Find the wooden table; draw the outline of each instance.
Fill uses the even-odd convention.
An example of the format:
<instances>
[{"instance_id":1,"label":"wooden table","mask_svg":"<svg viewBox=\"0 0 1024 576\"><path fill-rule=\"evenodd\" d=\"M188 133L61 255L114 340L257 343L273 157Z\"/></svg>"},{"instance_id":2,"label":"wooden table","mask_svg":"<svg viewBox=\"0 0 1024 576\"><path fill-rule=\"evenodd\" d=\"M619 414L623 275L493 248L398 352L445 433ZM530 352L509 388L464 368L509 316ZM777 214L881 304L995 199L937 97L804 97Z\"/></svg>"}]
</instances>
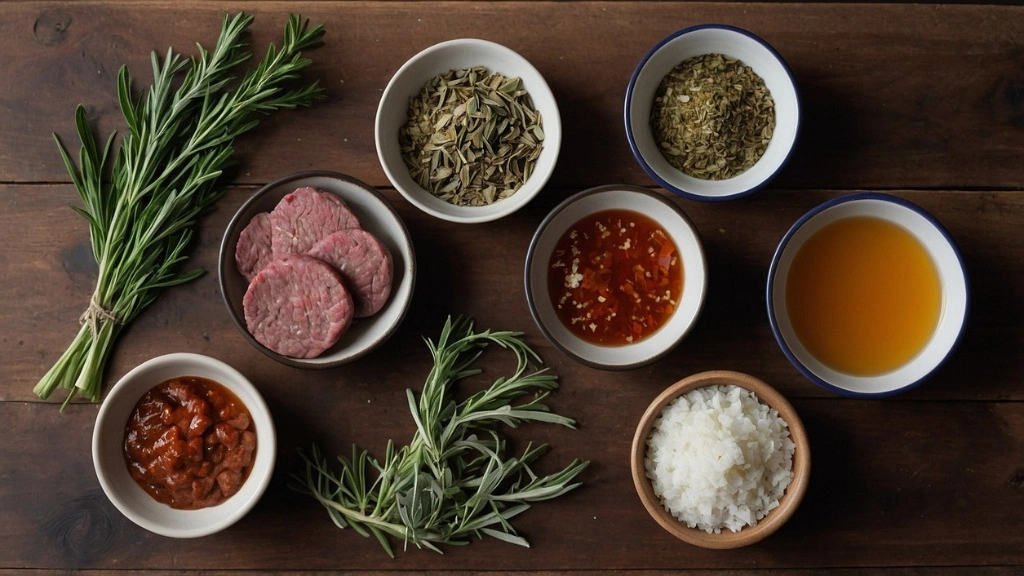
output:
<instances>
[{"instance_id":1,"label":"wooden table","mask_svg":"<svg viewBox=\"0 0 1024 576\"><path fill-rule=\"evenodd\" d=\"M1007 575L1024 573L1024 171L1024 7L993 5L631 2L184 2L16 2L0 5L0 264L4 279L0 315L0 573L67 570L176 572L499 571L625 573L686 569L692 574L772 574ZM196 540L157 537L127 521L105 498L93 471L89 442L98 406L79 402L60 413L58 402L37 400L31 388L70 342L97 275L84 221L68 207L79 203L50 134L74 141L73 107L83 102L102 136L123 126L116 104L115 76L122 63L133 69L137 89L149 85L149 52L173 47L192 55L196 41L212 47L224 10L254 12L253 44L258 53L278 37L289 10L326 25L327 37L306 77L321 79L328 96L312 109L276 114L238 143L239 169L215 211L202 221L191 263L215 271L217 247L231 214L257 186L291 172L317 168L344 172L380 188L409 226L418 252L419 274L413 305L397 334L370 356L342 368L308 372L279 365L251 347L230 321L214 273L167 292L124 333L108 365L107 388L133 366L165 352L192 351L226 360L254 380L265 396L278 423L280 451L274 482L252 513L226 531ZM747 199L709 205L676 198L703 236L710 267L710 294L696 329L672 355L652 366L629 372L601 372L575 364L545 341L530 317L522 289L522 268L530 236L547 211L575 191L610 182L654 186L629 152L622 124L622 102L631 70L653 43L681 27L717 21L748 28L774 45L794 70L804 106L802 133L792 160L769 188ZM532 549L486 540L440 554L411 548L390 561L375 542L336 528L317 504L286 487L298 461L294 449L318 440L333 453L347 453L352 442L381 454L387 438L408 439L413 427L404 404L405 389L419 389L430 365L422 336L435 337L448 313L472 316L480 327L522 330L562 381L551 405L580 422L579 431L533 424L522 436L550 442L552 467L578 457L592 460L579 491L527 511L515 524ZM955 236L970 272L972 308L967 333L949 361L926 385L895 399L855 401L824 392L791 367L770 334L763 297L768 264L778 240L801 214L825 200L867 188L910 199L935 215ZM489 225L454 225L426 216L391 189L374 153L373 122L379 96L394 71L411 55L436 42L467 35L498 41L522 53L544 74L560 102L565 128L562 155L550 184L527 209ZM687 374L721 368L748 372L769 382L791 400L808 427L815 462L809 490L793 520L766 541L735 551L708 551L675 541L643 511L631 482L627 454L638 417L657 392Z\"/></svg>"}]
</instances>

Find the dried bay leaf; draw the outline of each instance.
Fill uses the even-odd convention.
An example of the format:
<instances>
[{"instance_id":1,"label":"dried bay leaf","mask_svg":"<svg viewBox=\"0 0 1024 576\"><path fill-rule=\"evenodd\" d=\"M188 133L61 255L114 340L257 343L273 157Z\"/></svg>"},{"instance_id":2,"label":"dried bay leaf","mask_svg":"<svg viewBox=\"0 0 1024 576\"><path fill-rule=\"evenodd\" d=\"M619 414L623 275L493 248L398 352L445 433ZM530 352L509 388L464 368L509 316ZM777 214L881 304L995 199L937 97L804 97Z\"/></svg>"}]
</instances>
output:
<instances>
[{"instance_id":1,"label":"dried bay leaf","mask_svg":"<svg viewBox=\"0 0 1024 576\"><path fill-rule=\"evenodd\" d=\"M519 78L507 78L480 66L462 70L453 70L435 77L426 83L420 93L409 100L408 121L400 131L399 138L404 160L413 178L420 186L446 201L459 205L487 205L514 194L529 177L540 155L544 139L541 114L535 109Z\"/></svg>"}]
</instances>

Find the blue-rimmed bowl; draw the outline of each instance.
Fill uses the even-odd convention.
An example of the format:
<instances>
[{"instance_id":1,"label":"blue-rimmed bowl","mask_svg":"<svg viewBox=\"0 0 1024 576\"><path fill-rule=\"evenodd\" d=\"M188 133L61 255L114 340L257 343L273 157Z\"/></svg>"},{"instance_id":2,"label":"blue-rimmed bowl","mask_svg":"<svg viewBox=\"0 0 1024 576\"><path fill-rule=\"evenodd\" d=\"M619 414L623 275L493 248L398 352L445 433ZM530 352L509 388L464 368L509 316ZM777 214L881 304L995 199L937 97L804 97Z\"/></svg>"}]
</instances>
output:
<instances>
[{"instance_id":1,"label":"blue-rimmed bowl","mask_svg":"<svg viewBox=\"0 0 1024 576\"><path fill-rule=\"evenodd\" d=\"M764 186L779 173L790 157L796 140L800 123L800 106L793 74L779 53L766 42L748 31L728 25L710 24L682 29L663 39L644 56L630 78L626 93L624 115L626 135L633 153L642 168L661 186L674 193L693 200L710 201L728 200L751 194ZM672 166L664 156L654 138L650 124L650 116L656 93L663 78L675 67L686 59L707 54L721 54L742 61L763 79L774 100L776 124L773 135L763 155L752 167L728 179L710 180L695 178Z\"/></svg>"},{"instance_id":2,"label":"blue-rimmed bowl","mask_svg":"<svg viewBox=\"0 0 1024 576\"><path fill-rule=\"evenodd\" d=\"M769 269L766 295L768 316L773 333L784 354L806 377L825 389L844 396L871 398L893 396L916 387L933 375L954 349L964 330L969 308L969 287L966 269L960 252L949 232L931 215L916 204L892 195L865 192L846 195L823 203L800 218L785 235L776 250ZM906 363L888 372L874 375L854 375L836 370L816 358L800 340L795 332L788 313L787 282L794 258L806 241L824 227L839 220L856 216L880 218L895 224L910 232L923 246L936 267L941 291L939 316L936 327L922 349Z\"/></svg>"}]
</instances>

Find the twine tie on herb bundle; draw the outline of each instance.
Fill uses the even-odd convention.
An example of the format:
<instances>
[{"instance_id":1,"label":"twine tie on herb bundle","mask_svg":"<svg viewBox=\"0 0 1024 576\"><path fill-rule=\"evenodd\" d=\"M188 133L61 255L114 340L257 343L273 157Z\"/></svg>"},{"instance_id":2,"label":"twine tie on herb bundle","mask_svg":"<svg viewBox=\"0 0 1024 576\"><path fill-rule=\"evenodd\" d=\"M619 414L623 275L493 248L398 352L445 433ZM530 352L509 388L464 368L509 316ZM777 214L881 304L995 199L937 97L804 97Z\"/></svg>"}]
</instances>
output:
<instances>
[{"instance_id":1,"label":"twine tie on herb bundle","mask_svg":"<svg viewBox=\"0 0 1024 576\"><path fill-rule=\"evenodd\" d=\"M111 311L105 308L99 303L95 294L90 299L89 307L80 317L80 325L88 325L93 335L97 335L99 331L98 322L104 320L111 322L115 327L124 324L124 321Z\"/></svg>"},{"instance_id":2,"label":"twine tie on herb bundle","mask_svg":"<svg viewBox=\"0 0 1024 576\"><path fill-rule=\"evenodd\" d=\"M113 132L104 143L97 141L84 104L75 109L75 127L81 146L77 162L56 134L57 148L84 205L72 208L88 221L92 252L98 267L95 290L73 341L32 390L43 400L59 387L69 391L64 407L77 395L99 403L107 364L118 334L155 300L163 289L193 281L204 273L203 269L181 270L202 215L225 193L222 177L234 154L233 140L260 124L255 115L310 105L323 94L318 82L288 88L311 62L301 52L320 45L324 26L311 26L297 14L289 14L281 47L270 45L260 63L243 71L240 67L252 58L246 34L255 17L242 12L224 17L216 46L210 51L198 45L198 56L187 57L169 48L162 58L155 52L150 57L154 80L149 89L134 94L129 68L122 65L117 74L117 102L127 126L117 147Z\"/></svg>"}]
</instances>

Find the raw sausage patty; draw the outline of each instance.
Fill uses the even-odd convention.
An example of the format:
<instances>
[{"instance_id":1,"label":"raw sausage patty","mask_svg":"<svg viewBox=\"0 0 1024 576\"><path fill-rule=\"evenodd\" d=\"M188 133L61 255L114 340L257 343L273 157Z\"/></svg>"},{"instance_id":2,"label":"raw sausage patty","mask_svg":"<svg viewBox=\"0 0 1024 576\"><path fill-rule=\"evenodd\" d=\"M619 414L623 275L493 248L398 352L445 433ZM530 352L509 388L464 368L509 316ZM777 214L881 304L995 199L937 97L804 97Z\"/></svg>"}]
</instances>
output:
<instances>
[{"instance_id":1,"label":"raw sausage patty","mask_svg":"<svg viewBox=\"0 0 1024 576\"><path fill-rule=\"evenodd\" d=\"M235 257L237 267L240 273L249 281L268 263L272 260L272 234L270 217L269 213L262 212L254 216L246 227L241 231L236 247Z\"/></svg>"},{"instance_id":2,"label":"raw sausage patty","mask_svg":"<svg viewBox=\"0 0 1024 576\"><path fill-rule=\"evenodd\" d=\"M270 213L272 228L272 250L275 258L291 253L306 254L315 243L332 233L343 229L360 227L359 220L343 201L333 194L320 191L311 187L302 187L284 196Z\"/></svg>"},{"instance_id":3,"label":"raw sausage patty","mask_svg":"<svg viewBox=\"0 0 1024 576\"><path fill-rule=\"evenodd\" d=\"M352 297L337 272L328 264L311 256L292 254L275 259L264 267L252 280L243 299L244 313L248 331L263 345L281 355L297 358L314 358L333 346L353 320L354 308Z\"/></svg>"},{"instance_id":4,"label":"raw sausage patty","mask_svg":"<svg viewBox=\"0 0 1024 576\"><path fill-rule=\"evenodd\" d=\"M355 305L355 317L360 318L371 316L381 309L387 301L391 291L393 271L392 259L389 250L372 234L362 229L346 229L331 234L319 242L310 250L309 255L326 262L338 270L350 291Z\"/></svg>"}]
</instances>

